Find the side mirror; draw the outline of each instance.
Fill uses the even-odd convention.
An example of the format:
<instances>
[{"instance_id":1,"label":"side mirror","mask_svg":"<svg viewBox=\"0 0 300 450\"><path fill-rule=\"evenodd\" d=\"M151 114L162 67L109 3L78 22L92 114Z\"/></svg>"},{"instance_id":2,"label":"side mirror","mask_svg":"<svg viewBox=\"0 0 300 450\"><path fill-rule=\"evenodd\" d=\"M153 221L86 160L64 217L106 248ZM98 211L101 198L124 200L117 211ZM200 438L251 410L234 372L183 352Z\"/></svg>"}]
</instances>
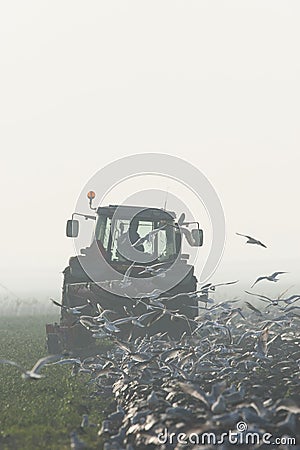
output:
<instances>
[{"instance_id":1,"label":"side mirror","mask_svg":"<svg viewBox=\"0 0 300 450\"><path fill-rule=\"evenodd\" d=\"M191 230L191 234L194 242L193 246L201 247L203 244L203 230L201 229L196 228Z\"/></svg>"},{"instance_id":2,"label":"side mirror","mask_svg":"<svg viewBox=\"0 0 300 450\"><path fill-rule=\"evenodd\" d=\"M69 220L67 221L66 232L66 236L68 237L72 237L74 238L78 236L79 230L79 221L77 220Z\"/></svg>"}]
</instances>

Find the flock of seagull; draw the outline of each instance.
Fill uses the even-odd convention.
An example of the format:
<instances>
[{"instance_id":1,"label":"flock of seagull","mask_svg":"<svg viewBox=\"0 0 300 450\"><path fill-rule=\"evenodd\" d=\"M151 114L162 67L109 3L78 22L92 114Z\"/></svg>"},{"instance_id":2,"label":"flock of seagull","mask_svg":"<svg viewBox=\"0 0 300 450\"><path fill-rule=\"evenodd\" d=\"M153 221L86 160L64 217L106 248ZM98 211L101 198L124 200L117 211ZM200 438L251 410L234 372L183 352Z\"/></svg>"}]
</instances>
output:
<instances>
[{"instance_id":1,"label":"flock of seagull","mask_svg":"<svg viewBox=\"0 0 300 450\"><path fill-rule=\"evenodd\" d=\"M36 381L43 377L40 370L53 365L71 365L71 375L86 379L92 396L114 398L115 409L109 411L101 424L90 423L88 415L83 415L81 424L71 434L71 448L76 450L87 448L84 437L90 428L99 426L99 439L104 450L169 449L196 448L202 450L242 448L255 449L271 448L262 440L267 432L272 444L277 439L285 438L276 447L285 450L300 449L300 387L299 310L300 293L285 297L286 290L275 299L248 291L246 293L256 298L255 304L237 299L222 301L216 304L212 297L218 287L238 283L232 281L218 284L207 283L197 291L183 294L198 299L197 316L192 319L172 308L172 301L182 294L168 297L155 290L147 299L143 297L132 299L131 309L124 308L124 317L113 320L114 309L106 310L101 304L101 295L93 306L94 314L84 315L85 309L90 303L70 308L52 300L57 307L64 308L79 323L89 331L95 340L106 338L113 344L105 352L85 358L51 355L40 359L30 371L13 361L1 359L0 364L12 365L21 372L24 379ZM188 325L188 330L178 339L171 338L164 330L154 335L148 334L147 329L167 315L175 322L183 319ZM119 337L122 327L129 324L135 330L145 330L139 335L130 334L126 340ZM268 276L258 277L251 287L262 281L278 282L278 276L285 273L277 271ZM190 436L212 436L212 432L217 437L217 442L205 441L197 442L188 440ZM245 445L241 439L247 432L259 437L257 442ZM228 439L228 430L236 430L240 444L233 445ZM266 247L263 243L249 236L236 233L247 238L247 243ZM146 313L134 314L140 304L144 305ZM238 428L242 422L245 426L244 431ZM151 268L145 268L145 272L152 273ZM186 436L184 444L179 436Z\"/></svg>"}]
</instances>

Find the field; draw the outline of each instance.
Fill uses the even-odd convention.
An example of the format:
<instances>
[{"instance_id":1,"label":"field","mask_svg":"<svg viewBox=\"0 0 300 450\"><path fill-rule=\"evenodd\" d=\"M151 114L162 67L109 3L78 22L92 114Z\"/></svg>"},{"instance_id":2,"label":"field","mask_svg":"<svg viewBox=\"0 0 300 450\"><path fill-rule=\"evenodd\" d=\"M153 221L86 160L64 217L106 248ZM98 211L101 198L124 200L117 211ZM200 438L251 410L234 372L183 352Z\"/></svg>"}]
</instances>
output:
<instances>
[{"instance_id":1,"label":"field","mask_svg":"<svg viewBox=\"0 0 300 450\"><path fill-rule=\"evenodd\" d=\"M178 448L176 438L183 434L188 437L195 435L200 439L210 433L218 443L221 436L228 436L224 444L212 447L195 447L210 450L232 450L232 444L229 440L229 431L236 430L241 432L240 439L247 439L248 434L252 436L271 436L270 444L281 443L280 450L292 450L300 440L299 317L296 306L279 307L275 301L273 313L261 308L237 308L233 299L200 311L197 321L193 320L194 331L189 335L183 333L179 341L169 338L164 340L160 334L124 340L113 335L113 345L107 346L111 332L107 334L108 340L99 339L99 356L87 359L79 366L91 372L72 375L70 364L44 367L42 373L46 376L38 381L24 381L16 367L0 364L0 450L33 450L46 449L61 450L70 448L70 432L75 431L87 449L102 449L105 441L109 448L152 449L160 448L161 436L176 436L168 448ZM38 359L46 354L45 341L45 323L58 318L41 316L39 317L0 318L0 358L10 359L30 369ZM94 427L81 428L82 414L87 414ZM186 317L172 313L174 327ZM237 448L266 449L266 446L242 446L245 441ZM114 324L107 319L106 326ZM153 311L156 316L162 312ZM101 438L97 434L101 428ZM102 330L102 323L97 327Z\"/></svg>"},{"instance_id":2,"label":"field","mask_svg":"<svg viewBox=\"0 0 300 450\"><path fill-rule=\"evenodd\" d=\"M79 377L71 377L70 365L47 368L42 372L47 376L39 381L24 381L16 368L6 365L0 365L0 450L13 449L31 450L36 449L70 449L70 432L76 430L80 436L80 426L83 413L89 414L90 421L96 424L100 424L102 417L102 412L110 400L91 397L93 387L87 387L87 379L84 374ZM10 359L30 368L41 357L47 354L45 346L45 323L57 318L41 316L39 317L26 317L0 318L0 358ZM84 441L89 444L89 448L101 448L101 442L97 436L98 427L90 430L84 437Z\"/></svg>"}]
</instances>

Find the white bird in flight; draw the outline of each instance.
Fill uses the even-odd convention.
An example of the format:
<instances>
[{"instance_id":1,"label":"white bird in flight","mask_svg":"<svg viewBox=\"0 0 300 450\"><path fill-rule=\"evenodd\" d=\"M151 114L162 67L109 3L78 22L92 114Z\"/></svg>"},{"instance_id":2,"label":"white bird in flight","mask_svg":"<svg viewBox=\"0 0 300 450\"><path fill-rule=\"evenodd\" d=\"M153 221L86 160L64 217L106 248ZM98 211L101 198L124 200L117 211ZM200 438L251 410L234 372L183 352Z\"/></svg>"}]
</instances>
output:
<instances>
[{"instance_id":1,"label":"white bird in flight","mask_svg":"<svg viewBox=\"0 0 300 450\"><path fill-rule=\"evenodd\" d=\"M80 315L82 314L82 310L88 306L89 306L88 302L87 304L73 307L68 307L58 302L51 298L52 303L61 308L66 310L69 313L75 315Z\"/></svg>"},{"instance_id":2,"label":"white bird in flight","mask_svg":"<svg viewBox=\"0 0 300 450\"><path fill-rule=\"evenodd\" d=\"M251 287L252 288L260 281L264 280L264 279L272 282L276 282L279 281L278 276L278 275L283 274L288 272L279 271L278 272L274 272L272 275L259 277L257 279L253 284Z\"/></svg>"},{"instance_id":3,"label":"white bird in flight","mask_svg":"<svg viewBox=\"0 0 300 450\"><path fill-rule=\"evenodd\" d=\"M141 237L131 246L136 247L139 245L144 243L145 242L150 242L150 239L160 232L162 230L166 228L167 224L163 224L161 227L155 228L144 236L145 237Z\"/></svg>"},{"instance_id":4,"label":"white bird in flight","mask_svg":"<svg viewBox=\"0 0 300 450\"><path fill-rule=\"evenodd\" d=\"M242 236L247 238L247 239L246 243L253 244L255 244L261 246L265 248L267 248L267 246L260 241L250 236L239 233L236 233L237 235Z\"/></svg>"},{"instance_id":5,"label":"white bird in flight","mask_svg":"<svg viewBox=\"0 0 300 450\"><path fill-rule=\"evenodd\" d=\"M155 268L155 266L146 266L145 269L138 273L141 274L148 273L152 275L153 276L165 277L166 275L166 271L165 269L161 267Z\"/></svg>"},{"instance_id":6,"label":"white bird in flight","mask_svg":"<svg viewBox=\"0 0 300 450\"><path fill-rule=\"evenodd\" d=\"M26 370L24 367L17 363L13 361L4 359L0 359L0 364L6 364L11 365L18 368L22 373L22 378L26 380L37 380L43 377L44 376L39 373L44 366L50 362L54 361L62 357L60 356L62 355L49 355L38 360L31 370Z\"/></svg>"}]
</instances>

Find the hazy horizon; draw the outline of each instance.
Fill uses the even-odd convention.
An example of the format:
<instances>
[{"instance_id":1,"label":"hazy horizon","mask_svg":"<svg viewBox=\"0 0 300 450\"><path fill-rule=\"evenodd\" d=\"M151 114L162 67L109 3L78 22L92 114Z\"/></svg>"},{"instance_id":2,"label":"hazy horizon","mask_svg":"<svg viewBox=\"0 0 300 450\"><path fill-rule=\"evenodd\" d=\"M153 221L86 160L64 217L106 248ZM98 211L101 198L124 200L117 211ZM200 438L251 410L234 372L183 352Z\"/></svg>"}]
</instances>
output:
<instances>
[{"instance_id":1,"label":"hazy horizon","mask_svg":"<svg viewBox=\"0 0 300 450\"><path fill-rule=\"evenodd\" d=\"M2 79L0 109L2 162L1 179L1 234L0 283L19 297L37 297L60 296L63 270L74 253L72 240L65 237L65 222L71 216L82 188L97 171L112 161L130 154L150 152L165 153L185 159L202 171L217 191L225 212L227 242L221 264L211 279L215 282L239 279L245 288L258 277L278 270L287 271L275 285L264 281L256 287L258 292L275 295L288 286L295 294L300 288L299 242L300 216L298 205L300 156L299 149L299 64L297 54L300 32L298 21L300 7L298 2L268 1L189 2L171 1L146 3L135 0L131 2L64 2L59 4L31 1L2 3L0 16L1 52L0 66ZM266 243L267 249L246 245L244 238L236 236L236 232L250 234ZM0 286L0 300L7 296L7 291Z\"/></svg>"}]
</instances>

